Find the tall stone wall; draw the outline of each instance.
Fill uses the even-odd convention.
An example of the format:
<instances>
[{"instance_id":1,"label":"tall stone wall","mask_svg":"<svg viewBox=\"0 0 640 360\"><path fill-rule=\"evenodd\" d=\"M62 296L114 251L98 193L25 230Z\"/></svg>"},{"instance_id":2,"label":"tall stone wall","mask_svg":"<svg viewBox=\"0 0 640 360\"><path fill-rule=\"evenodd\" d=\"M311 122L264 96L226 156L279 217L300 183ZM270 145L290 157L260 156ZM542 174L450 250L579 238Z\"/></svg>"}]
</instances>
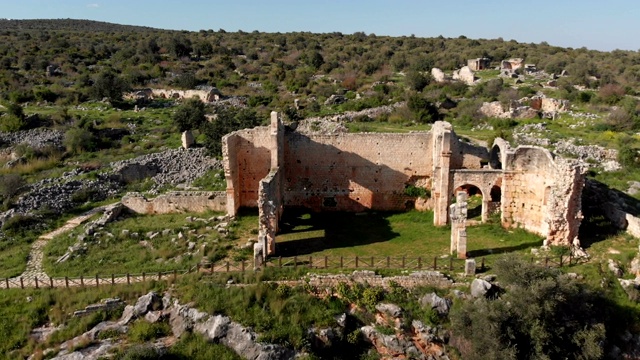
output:
<instances>
[{"instance_id":1,"label":"tall stone wall","mask_svg":"<svg viewBox=\"0 0 640 360\"><path fill-rule=\"evenodd\" d=\"M309 136L297 133L286 133L284 142L285 182L284 195L287 206L302 206L318 211L338 210L345 211L362 211L366 209L387 210L404 210L408 199L404 194L405 184L428 183L432 173L431 147L430 133L390 134L365 133L359 134L316 135Z\"/></svg>"},{"instance_id":2,"label":"tall stone wall","mask_svg":"<svg viewBox=\"0 0 640 360\"><path fill-rule=\"evenodd\" d=\"M282 172L278 169L273 169L265 178L260 181L258 204L259 212L259 239L262 243L266 256L275 252L275 245L276 235L278 231L278 224L282 214L284 205L282 201Z\"/></svg>"},{"instance_id":3,"label":"tall stone wall","mask_svg":"<svg viewBox=\"0 0 640 360\"><path fill-rule=\"evenodd\" d=\"M223 165L227 182L228 208L228 213L234 215L240 207L257 207L259 182L270 173L271 165L271 136L269 127L256 127L256 128L237 131L224 136L222 140L223 144Z\"/></svg>"},{"instance_id":4,"label":"tall stone wall","mask_svg":"<svg viewBox=\"0 0 640 360\"><path fill-rule=\"evenodd\" d=\"M197 191L175 191L160 195L152 199L148 199L141 194L137 193L130 193L122 198L121 203L129 209L137 213L144 214L163 214L187 212L196 212L215 211L226 212L226 204L227 198L225 192Z\"/></svg>"},{"instance_id":5,"label":"tall stone wall","mask_svg":"<svg viewBox=\"0 0 640 360\"><path fill-rule=\"evenodd\" d=\"M502 222L505 227L522 227L529 231L537 233L547 237L552 245L569 245L578 234L578 230L582 219L581 208L581 194L584 183L584 172L582 168L574 163L558 159L554 159L549 151L543 148L524 146L509 152L506 157L506 163L502 192Z\"/></svg>"}]
</instances>

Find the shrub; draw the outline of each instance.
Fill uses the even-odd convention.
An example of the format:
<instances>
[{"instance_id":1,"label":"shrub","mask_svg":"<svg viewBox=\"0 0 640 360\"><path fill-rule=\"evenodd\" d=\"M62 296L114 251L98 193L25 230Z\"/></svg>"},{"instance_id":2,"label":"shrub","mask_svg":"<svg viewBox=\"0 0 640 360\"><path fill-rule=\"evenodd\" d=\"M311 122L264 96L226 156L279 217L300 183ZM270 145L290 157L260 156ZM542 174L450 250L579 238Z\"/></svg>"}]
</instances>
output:
<instances>
[{"instance_id":1,"label":"shrub","mask_svg":"<svg viewBox=\"0 0 640 360\"><path fill-rule=\"evenodd\" d=\"M96 146L96 141L95 137L92 132L88 130L80 128L72 128L66 132L64 138L63 143L67 151L73 153L78 153L84 151L91 151L95 150Z\"/></svg>"}]
</instances>

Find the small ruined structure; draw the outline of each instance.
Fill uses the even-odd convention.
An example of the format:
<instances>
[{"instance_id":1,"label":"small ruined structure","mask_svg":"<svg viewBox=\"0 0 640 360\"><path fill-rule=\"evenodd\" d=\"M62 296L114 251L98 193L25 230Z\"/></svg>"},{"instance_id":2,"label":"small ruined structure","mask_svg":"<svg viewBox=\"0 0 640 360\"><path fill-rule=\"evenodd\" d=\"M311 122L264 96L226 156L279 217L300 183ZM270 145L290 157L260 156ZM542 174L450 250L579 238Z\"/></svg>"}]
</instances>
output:
<instances>
[{"instance_id":1,"label":"small ruined structure","mask_svg":"<svg viewBox=\"0 0 640 360\"><path fill-rule=\"evenodd\" d=\"M476 71L488 69L490 66L491 60L488 58L478 58L474 59L471 59L467 60L467 65L471 70Z\"/></svg>"},{"instance_id":2,"label":"small ruined structure","mask_svg":"<svg viewBox=\"0 0 640 360\"><path fill-rule=\"evenodd\" d=\"M522 67L523 65L524 59L520 58L514 58L510 59L504 60L501 61L500 70L509 70L514 71Z\"/></svg>"},{"instance_id":3,"label":"small ruined structure","mask_svg":"<svg viewBox=\"0 0 640 360\"><path fill-rule=\"evenodd\" d=\"M434 226L444 226L449 222L451 198L460 191L479 194L482 198L481 218L484 222L492 212L499 212L502 225L506 227L520 227L545 237L549 244L569 246L577 235L581 220L581 195L585 179L585 171L578 162L559 158L543 148L532 146L520 146L514 149L503 139L497 138L490 150L464 142L454 132L450 123L437 121L429 132L395 133L365 133L305 134L285 129L278 114L271 112L271 125L236 131L223 137L223 164L227 185L227 213L234 216L240 207L257 207L259 211L259 243L264 251L259 256L274 255L275 241L281 216L286 207L303 207L315 211L339 211L360 212L368 210L401 211L417 207L416 198L406 195L404 189L410 186L423 187L431 192L430 199L421 205L434 211Z\"/></svg>"},{"instance_id":4,"label":"small ruined structure","mask_svg":"<svg viewBox=\"0 0 640 360\"><path fill-rule=\"evenodd\" d=\"M456 195L456 203L451 205L450 206L451 234L451 254L457 254L458 259L466 259L466 252L467 236L466 232L467 208L467 202L468 194L464 191L459 191Z\"/></svg>"}]
</instances>

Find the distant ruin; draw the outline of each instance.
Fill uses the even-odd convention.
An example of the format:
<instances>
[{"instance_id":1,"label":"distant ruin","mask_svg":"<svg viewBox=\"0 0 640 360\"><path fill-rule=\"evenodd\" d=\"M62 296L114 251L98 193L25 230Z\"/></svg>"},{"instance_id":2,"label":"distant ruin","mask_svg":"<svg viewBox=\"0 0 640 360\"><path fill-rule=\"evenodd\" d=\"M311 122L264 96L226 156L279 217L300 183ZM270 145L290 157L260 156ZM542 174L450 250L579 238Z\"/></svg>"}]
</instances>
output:
<instances>
[{"instance_id":1,"label":"distant ruin","mask_svg":"<svg viewBox=\"0 0 640 360\"><path fill-rule=\"evenodd\" d=\"M286 129L277 112L271 112L271 125L236 131L223 137L223 163L227 185L227 213L234 216L240 207L259 207L259 241L266 255L274 255L279 222L285 207L303 207L315 211L337 211L360 212L369 210L400 211L416 208L434 210L434 226L445 226L449 221L449 208L458 190L482 195L481 220L486 221L491 213L499 212L502 225L506 227L520 227L545 237L550 245L571 245L576 238L582 218L581 195L585 180L585 170L578 162L557 157L544 148L529 146L512 147L503 139L496 139L491 150L462 141L453 131L451 124L438 120L429 132L395 133L343 133L328 135L308 135ZM430 190L430 198L421 200L406 194L405 189L412 186Z\"/></svg>"}]
</instances>

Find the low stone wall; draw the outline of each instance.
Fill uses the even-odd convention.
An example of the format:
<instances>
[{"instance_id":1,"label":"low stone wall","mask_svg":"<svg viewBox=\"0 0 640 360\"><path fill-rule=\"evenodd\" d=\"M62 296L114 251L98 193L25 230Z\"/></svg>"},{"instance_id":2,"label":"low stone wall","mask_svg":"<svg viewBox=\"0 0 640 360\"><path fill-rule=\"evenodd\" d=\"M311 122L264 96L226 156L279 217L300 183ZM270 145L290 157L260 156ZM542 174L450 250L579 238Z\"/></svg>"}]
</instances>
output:
<instances>
[{"instance_id":1,"label":"low stone wall","mask_svg":"<svg viewBox=\"0 0 640 360\"><path fill-rule=\"evenodd\" d=\"M226 192L220 191L216 192L212 191L176 191L161 195L153 199L147 199L142 194L136 193L130 193L124 196L121 201L124 206L137 213L144 214L162 214L186 212L204 212L209 210L214 211L226 212L226 203L227 199Z\"/></svg>"},{"instance_id":2,"label":"low stone wall","mask_svg":"<svg viewBox=\"0 0 640 360\"><path fill-rule=\"evenodd\" d=\"M386 289L390 289L393 284L405 288L413 288L423 286L434 286L440 288L446 288L452 286L454 282L445 275L436 271L415 271L408 275L384 277L380 275L376 275L375 272L366 270L357 270L350 274L337 274L325 275L309 274L308 284L318 288L336 288L340 283L344 283L352 285L356 283L372 286L379 286ZM282 283L294 286L299 285L300 281L278 281L278 283Z\"/></svg>"}]
</instances>

